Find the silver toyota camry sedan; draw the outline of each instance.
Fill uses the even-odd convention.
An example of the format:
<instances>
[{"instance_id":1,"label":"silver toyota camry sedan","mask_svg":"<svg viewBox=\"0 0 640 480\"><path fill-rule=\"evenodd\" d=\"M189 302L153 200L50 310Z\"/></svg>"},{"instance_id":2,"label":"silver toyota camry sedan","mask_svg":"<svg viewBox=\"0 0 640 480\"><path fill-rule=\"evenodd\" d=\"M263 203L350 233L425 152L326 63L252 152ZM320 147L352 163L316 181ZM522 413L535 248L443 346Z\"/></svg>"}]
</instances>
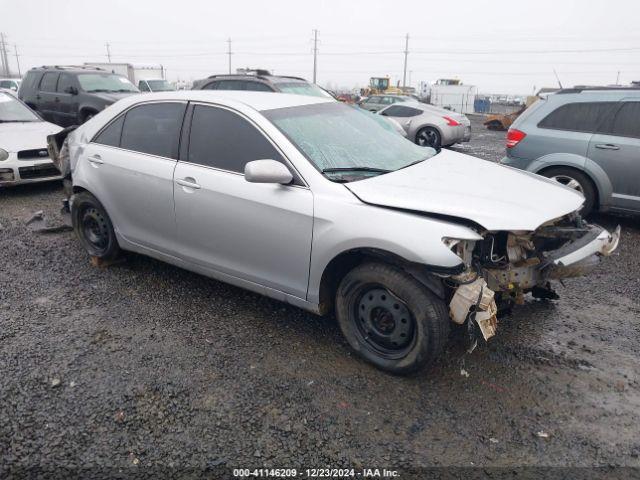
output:
<instances>
[{"instance_id":1,"label":"silver toyota camry sedan","mask_svg":"<svg viewBox=\"0 0 640 480\"><path fill-rule=\"evenodd\" d=\"M498 309L516 303L528 294L544 298L556 297L552 281L585 274L617 247L619 234L585 222L577 212L584 199L579 193L547 179L454 152L421 147L402 137L395 128L366 112L325 98L258 92L183 91L132 96L114 104L68 135L50 136L50 149L69 186L71 214L76 234L89 255L108 262L124 250L141 253L321 314L335 313L344 336L357 353L381 369L396 373L415 371L442 353L451 323L466 325L470 342L485 341L496 333Z\"/></svg>"}]
</instances>

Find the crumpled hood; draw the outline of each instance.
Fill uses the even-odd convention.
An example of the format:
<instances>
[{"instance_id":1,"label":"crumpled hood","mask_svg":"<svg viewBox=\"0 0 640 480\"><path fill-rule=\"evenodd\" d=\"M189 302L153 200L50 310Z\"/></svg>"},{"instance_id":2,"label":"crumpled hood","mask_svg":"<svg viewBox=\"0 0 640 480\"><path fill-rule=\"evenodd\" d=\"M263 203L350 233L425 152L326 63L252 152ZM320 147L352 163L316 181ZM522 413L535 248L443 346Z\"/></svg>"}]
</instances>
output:
<instances>
[{"instance_id":1,"label":"crumpled hood","mask_svg":"<svg viewBox=\"0 0 640 480\"><path fill-rule=\"evenodd\" d=\"M46 149L47 145L47 135L55 133L63 129L51 123L41 121L36 122L28 122L22 123L18 122L4 123L0 123L0 148L10 152L17 152L23 150L27 150L43 148Z\"/></svg>"},{"instance_id":2,"label":"crumpled hood","mask_svg":"<svg viewBox=\"0 0 640 480\"><path fill-rule=\"evenodd\" d=\"M414 211L452 216L470 220L490 231L512 231L521 230L532 231L547 221L563 216L578 209L584 201L582 195L553 181L540 176L448 150L442 150L439 154L421 163L387 174L355 182L345 183L346 187L365 203Z\"/></svg>"}]
</instances>

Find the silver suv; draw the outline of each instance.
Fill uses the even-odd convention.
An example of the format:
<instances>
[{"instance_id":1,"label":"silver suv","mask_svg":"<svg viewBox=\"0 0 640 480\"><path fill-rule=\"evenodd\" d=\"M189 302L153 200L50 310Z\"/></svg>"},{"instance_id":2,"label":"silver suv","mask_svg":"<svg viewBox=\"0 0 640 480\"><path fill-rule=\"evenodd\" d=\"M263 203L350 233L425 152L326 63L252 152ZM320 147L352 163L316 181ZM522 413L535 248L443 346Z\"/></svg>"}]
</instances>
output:
<instances>
[{"instance_id":1,"label":"silver suv","mask_svg":"<svg viewBox=\"0 0 640 480\"><path fill-rule=\"evenodd\" d=\"M584 216L593 210L629 212L640 212L640 88L603 87L565 89L536 102L520 116L508 131L506 148L507 156L502 160L503 164L543 175L575 189L584 195L585 201L582 211Z\"/></svg>"}]
</instances>

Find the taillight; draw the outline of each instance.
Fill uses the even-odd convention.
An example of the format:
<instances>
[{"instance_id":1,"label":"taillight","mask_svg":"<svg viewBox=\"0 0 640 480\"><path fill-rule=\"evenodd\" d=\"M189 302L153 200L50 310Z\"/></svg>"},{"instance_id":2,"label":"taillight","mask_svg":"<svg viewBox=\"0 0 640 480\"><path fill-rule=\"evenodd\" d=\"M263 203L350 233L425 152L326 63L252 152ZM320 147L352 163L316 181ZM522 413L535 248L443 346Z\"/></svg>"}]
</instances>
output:
<instances>
[{"instance_id":1,"label":"taillight","mask_svg":"<svg viewBox=\"0 0 640 480\"><path fill-rule=\"evenodd\" d=\"M446 116L443 116L443 118L447 121L447 125L450 126L457 126L461 125L460 123L450 117Z\"/></svg>"},{"instance_id":2,"label":"taillight","mask_svg":"<svg viewBox=\"0 0 640 480\"><path fill-rule=\"evenodd\" d=\"M507 133L506 142L506 148L513 148L526 137L525 133L519 130L515 129L509 129Z\"/></svg>"}]
</instances>

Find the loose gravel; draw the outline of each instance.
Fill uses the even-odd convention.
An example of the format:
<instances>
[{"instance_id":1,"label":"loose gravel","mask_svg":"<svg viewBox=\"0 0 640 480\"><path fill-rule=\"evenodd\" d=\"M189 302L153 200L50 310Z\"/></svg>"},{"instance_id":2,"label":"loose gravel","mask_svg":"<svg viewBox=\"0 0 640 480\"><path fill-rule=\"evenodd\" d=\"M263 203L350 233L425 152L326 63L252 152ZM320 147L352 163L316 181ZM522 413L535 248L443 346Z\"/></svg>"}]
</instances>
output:
<instances>
[{"instance_id":1,"label":"loose gravel","mask_svg":"<svg viewBox=\"0 0 640 480\"><path fill-rule=\"evenodd\" d=\"M602 215L593 220L608 227L623 224L621 247L588 278L569 280L557 289L562 298L557 302L529 300L500 322L499 333L488 345L466 355L463 340L454 334L443 359L430 369L410 378L395 377L379 371L352 355L333 318L320 318L292 307L139 255L128 255L125 262L105 268L93 267L72 232L34 234L23 223L34 211L43 210L55 223L63 191L57 183L0 190L0 478L41 470L95 478L153 474L216 478L236 467L382 467L402 469L441 466L640 466L640 368L640 219ZM504 133L485 131L474 117L472 142L455 149L493 161L503 155Z\"/></svg>"}]
</instances>

